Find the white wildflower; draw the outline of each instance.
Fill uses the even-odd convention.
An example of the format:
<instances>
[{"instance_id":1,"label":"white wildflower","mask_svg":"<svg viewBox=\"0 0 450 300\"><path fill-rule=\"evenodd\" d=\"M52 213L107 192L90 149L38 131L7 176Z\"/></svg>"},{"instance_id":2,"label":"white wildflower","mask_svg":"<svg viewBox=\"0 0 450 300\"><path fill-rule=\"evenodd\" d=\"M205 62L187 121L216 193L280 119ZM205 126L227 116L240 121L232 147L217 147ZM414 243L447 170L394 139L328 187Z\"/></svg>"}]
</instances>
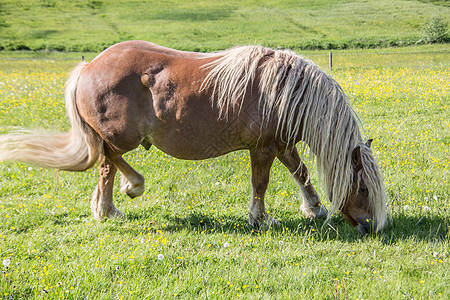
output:
<instances>
[{"instance_id":1,"label":"white wildflower","mask_svg":"<svg viewBox=\"0 0 450 300\"><path fill-rule=\"evenodd\" d=\"M430 207L428 206L424 206L423 209L426 213L427 212L430 210Z\"/></svg>"},{"instance_id":2,"label":"white wildflower","mask_svg":"<svg viewBox=\"0 0 450 300\"><path fill-rule=\"evenodd\" d=\"M162 254L158 254L157 256L158 260L163 260L164 259L164 255Z\"/></svg>"},{"instance_id":3,"label":"white wildflower","mask_svg":"<svg viewBox=\"0 0 450 300\"><path fill-rule=\"evenodd\" d=\"M7 258L2 261L2 262L5 267L9 267L11 260L10 258Z\"/></svg>"},{"instance_id":4,"label":"white wildflower","mask_svg":"<svg viewBox=\"0 0 450 300\"><path fill-rule=\"evenodd\" d=\"M225 242L223 246L225 248L231 247L230 246L228 242L227 242Z\"/></svg>"},{"instance_id":5,"label":"white wildflower","mask_svg":"<svg viewBox=\"0 0 450 300\"><path fill-rule=\"evenodd\" d=\"M405 205L403 208L405 209L403 210L409 210L410 208L410 206L409 205Z\"/></svg>"}]
</instances>

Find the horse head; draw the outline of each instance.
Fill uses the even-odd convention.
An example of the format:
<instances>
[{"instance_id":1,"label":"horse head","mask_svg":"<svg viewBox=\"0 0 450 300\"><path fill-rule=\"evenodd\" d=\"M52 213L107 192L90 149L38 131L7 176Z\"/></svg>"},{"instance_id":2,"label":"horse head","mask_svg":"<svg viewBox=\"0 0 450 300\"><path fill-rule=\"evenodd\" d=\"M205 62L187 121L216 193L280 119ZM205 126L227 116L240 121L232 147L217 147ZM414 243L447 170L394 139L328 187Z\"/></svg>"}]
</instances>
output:
<instances>
[{"instance_id":1,"label":"horse head","mask_svg":"<svg viewBox=\"0 0 450 300\"><path fill-rule=\"evenodd\" d=\"M341 213L353 226L357 226L358 231L363 234L367 234L376 232L384 228L386 221L386 212L384 184L377 164L376 164L370 149L372 138L364 144L356 146L353 150L351 156L353 177L353 181L350 195L341 208Z\"/></svg>"}]
</instances>

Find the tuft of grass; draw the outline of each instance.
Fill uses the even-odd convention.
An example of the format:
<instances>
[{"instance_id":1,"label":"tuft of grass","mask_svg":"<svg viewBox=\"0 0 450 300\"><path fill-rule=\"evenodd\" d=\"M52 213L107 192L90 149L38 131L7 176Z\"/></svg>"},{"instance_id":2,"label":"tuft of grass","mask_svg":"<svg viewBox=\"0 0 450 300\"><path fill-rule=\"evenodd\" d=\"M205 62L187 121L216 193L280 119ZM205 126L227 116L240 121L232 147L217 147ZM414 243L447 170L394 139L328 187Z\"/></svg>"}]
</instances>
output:
<instances>
[{"instance_id":1,"label":"tuft of grass","mask_svg":"<svg viewBox=\"0 0 450 300\"><path fill-rule=\"evenodd\" d=\"M206 161L180 161L154 148L149 151L140 148L126 154L125 159L146 178L146 190L143 196L132 200L119 193L117 183L114 191L115 203L127 216L122 220L93 221L89 200L98 177L96 167L82 173L59 172L11 162L0 163L0 298L11 299L65 298L126 299L190 299L194 298L233 299L240 297L248 299L375 298L449 298L450 222L449 169L449 81L450 63L447 52L402 53L399 48L397 54L385 54L374 51L354 55L344 51L336 54L332 74L347 92L355 109L365 124L365 135L374 139L374 152L383 170L390 201L391 219L386 229L376 236L362 236L339 216L334 216L329 224L304 218L299 211L301 200L298 188L285 168L277 160L274 164L266 200L269 213L280 221L281 227L258 231L248 225L246 212L251 189L249 153L242 151ZM77 60L47 59L0 60L0 134L18 127L65 131L69 125L64 111L63 86L68 73ZM310 51L307 56L326 68L328 55ZM317 177L311 165L313 183L317 186ZM440 50L436 46L419 49Z\"/></svg>"}]
</instances>

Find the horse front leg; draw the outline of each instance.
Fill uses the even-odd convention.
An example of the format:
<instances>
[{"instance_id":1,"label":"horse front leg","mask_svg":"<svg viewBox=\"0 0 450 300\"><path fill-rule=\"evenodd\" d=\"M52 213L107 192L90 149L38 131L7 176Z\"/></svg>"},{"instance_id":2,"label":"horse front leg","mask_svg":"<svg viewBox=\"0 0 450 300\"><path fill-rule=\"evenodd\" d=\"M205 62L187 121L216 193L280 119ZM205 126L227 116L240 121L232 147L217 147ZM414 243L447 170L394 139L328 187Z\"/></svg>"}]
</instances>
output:
<instances>
[{"instance_id":1,"label":"horse front leg","mask_svg":"<svg viewBox=\"0 0 450 300\"><path fill-rule=\"evenodd\" d=\"M311 183L310 178L307 167L303 163L300 158L296 148L294 148L287 150L279 152L277 156L280 161L286 166L296 181L299 185L303 200L303 202L301 205L301 209L304 215L310 219L326 217L327 213L327 209L322 205L319 196Z\"/></svg>"},{"instance_id":2,"label":"horse front leg","mask_svg":"<svg viewBox=\"0 0 450 300\"><path fill-rule=\"evenodd\" d=\"M113 163L104 155L100 155L99 162L99 180L96 188L94 191L91 202L91 208L94 215L94 219L100 221L106 218L121 217L123 216L123 213L114 206L113 201L113 189L114 179L117 169Z\"/></svg>"},{"instance_id":3,"label":"horse front leg","mask_svg":"<svg viewBox=\"0 0 450 300\"><path fill-rule=\"evenodd\" d=\"M278 221L268 215L265 209L264 197L269 181L270 171L273 161L276 157L277 149L276 147L266 147L262 148L254 148L250 149L252 176L251 183L252 181L253 197L250 204L249 215L249 224L255 227L260 227L266 225L278 225Z\"/></svg>"}]
</instances>

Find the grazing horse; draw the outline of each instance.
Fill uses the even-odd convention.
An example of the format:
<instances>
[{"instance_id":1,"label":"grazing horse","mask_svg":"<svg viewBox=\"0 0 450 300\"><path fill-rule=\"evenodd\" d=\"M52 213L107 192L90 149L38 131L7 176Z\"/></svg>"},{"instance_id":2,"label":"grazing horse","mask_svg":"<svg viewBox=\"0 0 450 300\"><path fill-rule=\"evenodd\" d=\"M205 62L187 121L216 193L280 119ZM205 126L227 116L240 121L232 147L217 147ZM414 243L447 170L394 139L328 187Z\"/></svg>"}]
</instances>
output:
<instances>
[{"instance_id":1,"label":"grazing horse","mask_svg":"<svg viewBox=\"0 0 450 300\"><path fill-rule=\"evenodd\" d=\"M360 123L341 87L313 63L288 50L274 50L260 46L237 47L216 53L199 53L178 51L143 41L127 41L112 46L101 53L90 63L82 62L74 70L67 81L65 98L72 129L68 133L54 136L35 133L27 134L10 134L0 137L0 160L15 160L63 170L83 171L91 167L98 161L100 173L98 184L93 194L91 207L96 220L124 215L114 206L112 193L115 174L119 170L122 176L121 191L134 198L144 193L144 177L136 171L122 158L123 154L141 145L148 149L153 145L168 154L180 159L197 160L215 157L246 148L250 151L253 195L249 211L250 225L277 224L276 220L269 216L265 209L264 199L272 163L276 157L285 165L299 185L303 200L301 209L306 218L326 217L327 212L311 182L307 169L301 160L295 144L303 140L315 158L321 183L331 203L330 215L337 210L363 234L380 231L386 223L386 195L382 176L370 149L371 140L364 142L360 132Z\"/></svg>"}]
</instances>

